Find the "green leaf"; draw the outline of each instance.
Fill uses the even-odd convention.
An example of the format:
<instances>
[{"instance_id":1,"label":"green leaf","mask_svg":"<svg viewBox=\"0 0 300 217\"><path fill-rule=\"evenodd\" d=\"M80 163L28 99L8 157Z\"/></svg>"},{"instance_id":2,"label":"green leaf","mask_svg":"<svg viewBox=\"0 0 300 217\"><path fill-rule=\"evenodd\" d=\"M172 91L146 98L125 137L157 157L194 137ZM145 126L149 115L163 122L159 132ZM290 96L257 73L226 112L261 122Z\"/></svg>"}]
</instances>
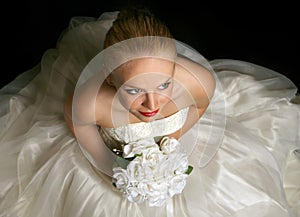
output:
<instances>
[{"instance_id":1,"label":"green leaf","mask_svg":"<svg viewBox=\"0 0 300 217\"><path fill-rule=\"evenodd\" d=\"M127 166L130 162L130 160L123 158L118 156L116 159L117 166L118 164L121 168L126 169Z\"/></svg>"},{"instance_id":2,"label":"green leaf","mask_svg":"<svg viewBox=\"0 0 300 217\"><path fill-rule=\"evenodd\" d=\"M185 173L189 175L192 171L193 169L193 167L189 165L188 168Z\"/></svg>"},{"instance_id":3,"label":"green leaf","mask_svg":"<svg viewBox=\"0 0 300 217\"><path fill-rule=\"evenodd\" d=\"M136 157L141 156L143 155L141 154L136 154L132 157L127 158L123 158L129 161L131 161L135 159Z\"/></svg>"}]
</instances>

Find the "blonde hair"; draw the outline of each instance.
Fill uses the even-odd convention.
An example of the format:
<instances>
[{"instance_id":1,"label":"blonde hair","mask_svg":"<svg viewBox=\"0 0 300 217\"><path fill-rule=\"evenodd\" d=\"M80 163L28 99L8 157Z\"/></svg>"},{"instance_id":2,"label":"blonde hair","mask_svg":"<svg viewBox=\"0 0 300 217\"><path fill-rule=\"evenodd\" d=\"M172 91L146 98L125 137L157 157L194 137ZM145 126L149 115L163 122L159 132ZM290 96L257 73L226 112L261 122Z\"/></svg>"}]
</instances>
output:
<instances>
[{"instance_id":1,"label":"blonde hair","mask_svg":"<svg viewBox=\"0 0 300 217\"><path fill-rule=\"evenodd\" d=\"M107 33L104 43L104 49L112 45L122 41L137 37L150 36L157 36L162 37L173 38L173 37L168 27L159 19L152 14L148 9L142 8L124 8L120 10L120 11L116 20L114 21L112 26Z\"/></svg>"},{"instance_id":2,"label":"blonde hair","mask_svg":"<svg viewBox=\"0 0 300 217\"><path fill-rule=\"evenodd\" d=\"M170 31L166 25L152 14L148 9L134 8L124 8L119 13L112 26L107 33L104 43L104 47L106 51L104 55L105 59L106 74L110 73L122 65L125 66L127 62L136 59L146 57L154 57L174 61L177 55L175 41Z\"/></svg>"}]
</instances>

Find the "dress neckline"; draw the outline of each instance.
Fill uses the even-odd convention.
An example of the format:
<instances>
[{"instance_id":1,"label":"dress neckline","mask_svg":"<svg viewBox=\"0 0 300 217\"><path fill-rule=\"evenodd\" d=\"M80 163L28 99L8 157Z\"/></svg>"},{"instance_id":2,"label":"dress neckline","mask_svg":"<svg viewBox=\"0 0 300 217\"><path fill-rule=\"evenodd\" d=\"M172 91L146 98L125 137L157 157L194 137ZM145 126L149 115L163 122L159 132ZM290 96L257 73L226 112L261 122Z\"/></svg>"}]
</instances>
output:
<instances>
[{"instance_id":1,"label":"dress neckline","mask_svg":"<svg viewBox=\"0 0 300 217\"><path fill-rule=\"evenodd\" d=\"M167 117L166 117L159 119L154 120L149 122L143 122L131 123L124 125L123 125L116 127L101 127L107 130L111 130L116 129L114 130L120 129L126 127L140 126L145 125L153 125L154 123L157 124L170 120L181 114L183 112L188 111L189 107L185 107L185 108L179 110L175 113Z\"/></svg>"}]
</instances>

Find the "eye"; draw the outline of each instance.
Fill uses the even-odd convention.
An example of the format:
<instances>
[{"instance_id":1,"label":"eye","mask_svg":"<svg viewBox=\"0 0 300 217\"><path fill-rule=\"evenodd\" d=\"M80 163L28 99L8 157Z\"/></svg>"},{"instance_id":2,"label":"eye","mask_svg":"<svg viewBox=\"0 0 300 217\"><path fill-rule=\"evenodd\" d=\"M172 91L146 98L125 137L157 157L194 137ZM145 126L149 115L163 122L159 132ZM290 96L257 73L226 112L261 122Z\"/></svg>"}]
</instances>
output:
<instances>
[{"instance_id":1,"label":"eye","mask_svg":"<svg viewBox=\"0 0 300 217\"><path fill-rule=\"evenodd\" d=\"M129 94L134 95L139 93L142 92L142 89L136 88L132 89L126 89L125 91Z\"/></svg>"},{"instance_id":2,"label":"eye","mask_svg":"<svg viewBox=\"0 0 300 217\"><path fill-rule=\"evenodd\" d=\"M163 90L168 88L171 82L166 82L162 84L158 87L159 90Z\"/></svg>"}]
</instances>

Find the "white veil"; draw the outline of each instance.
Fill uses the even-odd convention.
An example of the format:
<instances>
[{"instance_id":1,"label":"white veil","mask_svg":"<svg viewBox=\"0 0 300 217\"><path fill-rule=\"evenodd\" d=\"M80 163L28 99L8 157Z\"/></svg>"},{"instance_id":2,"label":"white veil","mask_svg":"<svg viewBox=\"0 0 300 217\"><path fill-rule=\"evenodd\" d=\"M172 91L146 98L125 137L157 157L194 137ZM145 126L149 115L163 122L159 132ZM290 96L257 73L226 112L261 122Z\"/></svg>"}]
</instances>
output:
<instances>
[{"instance_id":1,"label":"white veil","mask_svg":"<svg viewBox=\"0 0 300 217\"><path fill-rule=\"evenodd\" d=\"M189 154L193 152L196 154L198 161L198 167L204 167L216 153L222 141L225 125L225 103L220 84L212 68L206 59L195 50L183 43L173 39L161 37L148 36L144 37L133 38L113 45L103 50L94 57L86 66L79 77L75 90L73 100L73 119L76 123L76 113L81 112L76 109L78 104L83 103L82 98L89 98L94 104L94 108L99 89L108 75L121 65L129 61L140 58L151 57L167 60L179 64L193 74L206 92L207 87L206 82L201 80L201 76L199 72L177 62L178 57L184 58L196 63L205 68L213 75L216 81L216 89L209 106L205 113L194 127L182 136L180 140ZM91 135L85 135L84 131L80 132L75 130L75 134L79 140L80 147L85 155L94 166L99 170L111 176L111 166L117 157L104 143L95 126ZM83 94L87 88L89 96ZM178 103L178 110L182 109L180 103ZM94 117L94 124L96 127L96 118ZM178 92L173 95L178 95ZM118 121L116 117L115 121ZM89 145L83 145L84 143Z\"/></svg>"}]
</instances>

